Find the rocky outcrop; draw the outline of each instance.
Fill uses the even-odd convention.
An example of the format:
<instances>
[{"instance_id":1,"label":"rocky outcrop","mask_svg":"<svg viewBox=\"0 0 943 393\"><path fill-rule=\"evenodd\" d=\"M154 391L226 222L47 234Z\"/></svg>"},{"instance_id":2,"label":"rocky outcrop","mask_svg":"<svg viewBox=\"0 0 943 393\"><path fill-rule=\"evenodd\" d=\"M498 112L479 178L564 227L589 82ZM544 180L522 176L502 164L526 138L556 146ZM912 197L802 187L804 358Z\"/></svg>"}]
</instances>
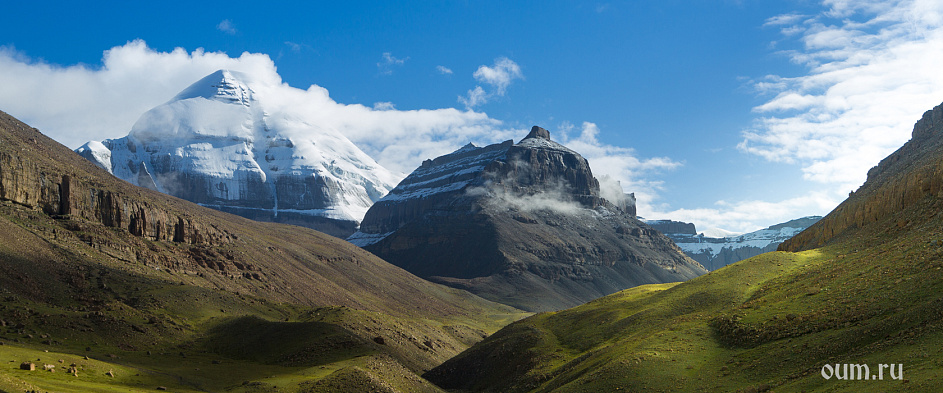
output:
<instances>
[{"instance_id":1,"label":"rocky outcrop","mask_svg":"<svg viewBox=\"0 0 943 393\"><path fill-rule=\"evenodd\" d=\"M45 148L44 141L54 143L37 131L17 121L8 115L0 113L0 121L5 129L0 143L0 200L7 200L32 208L37 208L50 215L75 217L102 223L106 226L124 229L134 235L154 240L164 240L194 244L223 244L231 241L231 234L206 225L193 218L155 207L143 199L113 191L106 185L76 174L92 168L71 168L67 165L57 167L48 165L48 160L43 158L37 159L36 154L42 155Z\"/></svg>"},{"instance_id":2,"label":"rocky outcrop","mask_svg":"<svg viewBox=\"0 0 943 393\"><path fill-rule=\"evenodd\" d=\"M925 113L914 127L911 140L871 169L864 184L824 218L801 233L780 245L779 251L799 251L820 247L845 234L885 219L929 197L943 197L943 104ZM901 227L907 224L907 220L903 219L896 224Z\"/></svg>"},{"instance_id":3,"label":"rocky outcrop","mask_svg":"<svg viewBox=\"0 0 943 393\"><path fill-rule=\"evenodd\" d=\"M577 153L549 139L549 131L536 126L517 145L510 141L483 147L468 145L450 154L425 162L368 211L359 230L348 240L421 277L467 290L489 299L533 311L553 310L573 306L636 285L684 280L705 273L704 268L688 258L667 238L636 219L624 200L618 206L601 197L599 183L593 175L588 162Z\"/></svg>"},{"instance_id":4,"label":"rocky outcrop","mask_svg":"<svg viewBox=\"0 0 943 393\"><path fill-rule=\"evenodd\" d=\"M697 234L695 226L693 223L689 223L669 220L650 220L645 222L654 229L664 234L669 235L677 234L678 235L695 235Z\"/></svg>"}]
</instances>

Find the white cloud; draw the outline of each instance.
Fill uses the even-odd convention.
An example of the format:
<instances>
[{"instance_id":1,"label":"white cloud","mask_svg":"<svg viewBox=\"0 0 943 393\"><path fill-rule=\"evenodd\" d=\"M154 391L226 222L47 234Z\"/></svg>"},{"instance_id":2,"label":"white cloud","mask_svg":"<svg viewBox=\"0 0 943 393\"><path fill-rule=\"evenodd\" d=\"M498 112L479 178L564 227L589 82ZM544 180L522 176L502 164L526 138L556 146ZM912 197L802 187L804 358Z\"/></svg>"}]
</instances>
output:
<instances>
[{"instance_id":1,"label":"white cloud","mask_svg":"<svg viewBox=\"0 0 943 393\"><path fill-rule=\"evenodd\" d=\"M478 68L473 75L475 79L481 83L485 83L493 87L497 95L504 95L507 88L514 79L522 79L523 75L518 64L504 56L495 60L494 66L490 67L483 65Z\"/></svg>"},{"instance_id":2,"label":"white cloud","mask_svg":"<svg viewBox=\"0 0 943 393\"><path fill-rule=\"evenodd\" d=\"M410 58L408 57L402 59L394 57L390 52L384 52L382 55L382 61L377 63L378 69L381 75L391 75L393 72L393 67L401 66Z\"/></svg>"},{"instance_id":3,"label":"white cloud","mask_svg":"<svg viewBox=\"0 0 943 393\"><path fill-rule=\"evenodd\" d=\"M234 25L231 20L225 19L220 22L216 27L218 30L230 35L236 35L237 31Z\"/></svg>"},{"instance_id":4,"label":"white cloud","mask_svg":"<svg viewBox=\"0 0 943 393\"><path fill-rule=\"evenodd\" d=\"M921 0L822 0L824 10L817 15L785 14L768 19L765 25L779 28L785 39L774 44L779 47L793 43L798 49L782 51L792 62L807 67L807 74L793 77L770 75L753 82L758 93L773 97L753 109L759 115L753 127L743 132L744 140L737 146L740 150L773 161L801 165L805 180L818 184L819 191L771 202L756 200L733 202L719 201L710 207L691 209L671 209L656 202L649 206L651 218L665 218L695 223L699 229L716 228L745 232L806 215L827 213L865 180L867 170L908 140L913 126L923 113L943 101L943 74L938 66L943 63L943 2ZM639 208L646 203L642 194Z\"/></svg>"},{"instance_id":5,"label":"white cloud","mask_svg":"<svg viewBox=\"0 0 943 393\"><path fill-rule=\"evenodd\" d=\"M481 65L472 75L480 84L474 88L468 91L467 97L458 97L458 101L470 109L487 102L494 97L500 97L505 95L508 87L515 79L523 79L523 74L518 64L511 60L505 57L496 58L493 66ZM489 85L490 90L486 91L481 84Z\"/></svg>"},{"instance_id":6,"label":"white cloud","mask_svg":"<svg viewBox=\"0 0 943 393\"><path fill-rule=\"evenodd\" d=\"M219 69L231 69L278 79L273 61L267 55L244 53L238 57L231 57L223 53L204 52L201 48L190 52L178 48L170 52L155 52L142 41L138 40L104 51L101 66L76 65L64 67L33 60L11 48L0 48L0 108L46 133L61 143L74 148L87 141L125 136L140 115L155 106L167 101L190 84Z\"/></svg>"},{"instance_id":7,"label":"white cloud","mask_svg":"<svg viewBox=\"0 0 943 393\"><path fill-rule=\"evenodd\" d=\"M453 71L451 69L441 65L437 65L439 66L436 66L436 70L441 74L445 75L449 75L453 74Z\"/></svg>"},{"instance_id":8,"label":"white cloud","mask_svg":"<svg viewBox=\"0 0 943 393\"><path fill-rule=\"evenodd\" d=\"M803 20L808 17L805 15L794 13L790 13L772 17L767 19L764 26L771 26L792 25Z\"/></svg>"},{"instance_id":9,"label":"white cloud","mask_svg":"<svg viewBox=\"0 0 943 393\"><path fill-rule=\"evenodd\" d=\"M488 98L488 93L480 86L476 86L475 88L468 91L466 96L459 96L459 102L463 104L467 108L473 108L487 102Z\"/></svg>"},{"instance_id":10,"label":"white cloud","mask_svg":"<svg viewBox=\"0 0 943 393\"><path fill-rule=\"evenodd\" d=\"M589 122L583 122L576 137L571 137L570 133L577 131L575 126L565 123L560 126L559 132L553 132L552 136L562 144L579 153L588 160L594 175L599 179L608 177L619 182L625 192L631 192L636 194L639 214L645 216L654 210L653 203L657 200L662 189L662 182L652 177L664 171L673 170L682 166L682 164L667 157L639 158L634 149L610 145L599 142L597 137L601 131L596 124Z\"/></svg>"},{"instance_id":11,"label":"white cloud","mask_svg":"<svg viewBox=\"0 0 943 393\"><path fill-rule=\"evenodd\" d=\"M314 126L337 129L389 170L409 173L424 160L450 152L467 143L485 144L523 137L527 130L508 128L483 113L453 109L399 111L391 103L379 102L372 107L356 104L349 105L335 102L324 87L313 85L305 90L283 84L269 55L244 53L238 57L231 57L224 53L196 50L189 53L180 47L168 53L155 51L139 40L105 50L100 67L77 65L64 67L33 60L10 48L0 48L0 108L33 126L60 142L74 148L90 140L100 140L125 136L139 117L148 110L167 101L189 85L220 69L230 69L248 74L279 91L266 97L281 97L282 101L269 104L289 108Z\"/></svg>"},{"instance_id":12,"label":"white cloud","mask_svg":"<svg viewBox=\"0 0 943 393\"><path fill-rule=\"evenodd\" d=\"M943 73L939 70L943 61L943 2L920 0L875 1L824 0L827 9L818 15L808 16L789 14L768 19L767 25L782 26L784 35L792 34L798 49L783 52L794 62L806 67L808 74L794 77L768 76L755 83L758 92L775 96L753 110L761 115L738 146L742 151L758 155L772 161L801 164L805 179L845 192L861 184L870 168L909 139L913 125L923 113L943 101Z\"/></svg>"},{"instance_id":13,"label":"white cloud","mask_svg":"<svg viewBox=\"0 0 943 393\"><path fill-rule=\"evenodd\" d=\"M689 209L687 208L668 211L660 211L656 208L649 213L639 213L647 218L658 219L669 219L678 221L695 223L698 231L715 228L742 233L751 232L778 223L809 215L822 215L826 213L843 200L845 195L830 191L820 191L797 197L774 202L755 200L741 201L733 203L718 200L713 207Z\"/></svg>"}]
</instances>

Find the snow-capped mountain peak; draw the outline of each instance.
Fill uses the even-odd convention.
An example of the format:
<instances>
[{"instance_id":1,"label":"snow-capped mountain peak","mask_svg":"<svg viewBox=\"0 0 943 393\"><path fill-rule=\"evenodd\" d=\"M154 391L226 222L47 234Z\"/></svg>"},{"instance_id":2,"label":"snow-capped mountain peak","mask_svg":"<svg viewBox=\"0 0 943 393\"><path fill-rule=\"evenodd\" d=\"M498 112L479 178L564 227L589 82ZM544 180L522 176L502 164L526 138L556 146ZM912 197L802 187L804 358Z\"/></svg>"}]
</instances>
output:
<instances>
[{"instance_id":1,"label":"snow-capped mountain peak","mask_svg":"<svg viewBox=\"0 0 943 393\"><path fill-rule=\"evenodd\" d=\"M369 207L394 187L401 178L382 167L336 130L318 126L316 119L308 119L306 114L279 104L283 97L272 96L272 81L264 81L236 71L219 70L191 85L169 101L144 113L124 138L88 143L76 151L124 180L201 204L253 218L304 225L344 237L354 231Z\"/></svg>"},{"instance_id":2,"label":"snow-capped mountain peak","mask_svg":"<svg viewBox=\"0 0 943 393\"><path fill-rule=\"evenodd\" d=\"M194 83L170 100L171 102L200 97L207 99L230 103L235 103L246 105L253 99L253 91L248 85L246 81L253 80L248 75L237 71L225 70L219 70L211 74Z\"/></svg>"}]
</instances>

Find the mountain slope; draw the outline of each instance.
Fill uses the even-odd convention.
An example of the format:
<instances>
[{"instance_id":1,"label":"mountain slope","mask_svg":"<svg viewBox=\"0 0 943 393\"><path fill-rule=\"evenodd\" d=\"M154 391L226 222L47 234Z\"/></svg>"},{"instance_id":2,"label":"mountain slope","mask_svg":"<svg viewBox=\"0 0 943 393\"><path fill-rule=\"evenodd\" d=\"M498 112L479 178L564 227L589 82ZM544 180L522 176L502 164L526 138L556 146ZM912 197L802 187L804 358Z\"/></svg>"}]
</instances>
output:
<instances>
[{"instance_id":1,"label":"mountain slope","mask_svg":"<svg viewBox=\"0 0 943 393\"><path fill-rule=\"evenodd\" d=\"M925 113L914 127L911 140L871 169L864 184L824 218L780 246L780 250L795 251L808 249L828 244L845 236L853 236L859 228L871 225L922 201L927 197L943 195L943 104ZM901 218L901 220L890 225L905 227L913 220L918 222L923 217Z\"/></svg>"},{"instance_id":2,"label":"mountain slope","mask_svg":"<svg viewBox=\"0 0 943 393\"><path fill-rule=\"evenodd\" d=\"M258 220L287 223L309 227L344 238L354 231L370 205L391 190L398 178L361 151L337 131L317 127L303 115L282 109L277 103L284 98L269 95L272 84L235 71L220 70L196 82L169 101L143 114L126 137L99 142L91 141L75 151L116 176L133 184L167 193L199 204Z\"/></svg>"},{"instance_id":3,"label":"mountain slope","mask_svg":"<svg viewBox=\"0 0 943 393\"><path fill-rule=\"evenodd\" d=\"M923 191L921 177L943 159L943 150L928 148L926 134L943 133L943 123L937 123L928 130L919 122L913 140L871 172L868 182L842 205L813 226L782 245L786 249L826 243L824 247L798 252L772 252L748 259L683 283L633 288L560 313L543 313L512 324L425 375L443 388L467 391L546 392L650 391L837 392L939 391L942 386L943 352L943 225L943 198L932 189L917 196L909 185ZM860 224L839 229L851 217L862 217ZM887 162L906 162L902 167Z\"/></svg>"},{"instance_id":4,"label":"mountain slope","mask_svg":"<svg viewBox=\"0 0 943 393\"><path fill-rule=\"evenodd\" d=\"M369 210L360 228L349 240L386 260L422 277L473 292L485 298L532 311L554 310L579 304L622 289L642 284L681 281L705 273L704 268L688 258L669 240L634 217L634 198L620 194L614 203L601 196L599 183L592 173L588 162L577 153L551 140L548 131L535 126L527 137L515 144L511 141L484 147L466 146L450 154L425 162Z\"/></svg>"},{"instance_id":5,"label":"mountain slope","mask_svg":"<svg viewBox=\"0 0 943 393\"><path fill-rule=\"evenodd\" d=\"M693 224L681 223L673 221L662 220L646 221L649 225L663 233L671 239L690 257L703 265L709 270L714 270L745 259L768 252L776 251L779 245L805 229L819 220L821 216L809 216L774 225L764 229L740 235L714 237L696 231Z\"/></svg>"},{"instance_id":6,"label":"mountain slope","mask_svg":"<svg viewBox=\"0 0 943 393\"><path fill-rule=\"evenodd\" d=\"M365 374L395 373L412 389L429 385L411 373L431 368L518 315L519 311L486 301L470 294L422 280L344 241L309 229L253 221L210 209L121 181L31 128L0 112L0 271L0 297L0 342L4 361L73 359L83 370L77 378L63 380L65 363L58 374L0 371L0 390L104 391L116 388L152 391L159 382L180 391L218 391L241 385L243 381L284 387L345 374L370 364L378 366ZM109 367L125 378L105 377ZM236 371L213 362L236 364Z\"/></svg>"}]
</instances>

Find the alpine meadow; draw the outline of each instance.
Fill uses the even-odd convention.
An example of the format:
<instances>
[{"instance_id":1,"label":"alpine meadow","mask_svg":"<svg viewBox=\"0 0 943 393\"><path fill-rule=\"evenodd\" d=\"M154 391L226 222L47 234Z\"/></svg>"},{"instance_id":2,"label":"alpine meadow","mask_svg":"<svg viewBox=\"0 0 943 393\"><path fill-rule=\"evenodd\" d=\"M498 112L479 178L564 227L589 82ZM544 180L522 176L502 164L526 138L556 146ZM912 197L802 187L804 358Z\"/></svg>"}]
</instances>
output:
<instances>
[{"instance_id":1,"label":"alpine meadow","mask_svg":"<svg viewBox=\"0 0 943 393\"><path fill-rule=\"evenodd\" d=\"M299 393L650 392L937 392L943 390L943 77L943 2L935 0L714 0L698 2L264 2L238 0L224 3L11 3L0 36L0 393L145 392Z\"/></svg>"}]
</instances>

